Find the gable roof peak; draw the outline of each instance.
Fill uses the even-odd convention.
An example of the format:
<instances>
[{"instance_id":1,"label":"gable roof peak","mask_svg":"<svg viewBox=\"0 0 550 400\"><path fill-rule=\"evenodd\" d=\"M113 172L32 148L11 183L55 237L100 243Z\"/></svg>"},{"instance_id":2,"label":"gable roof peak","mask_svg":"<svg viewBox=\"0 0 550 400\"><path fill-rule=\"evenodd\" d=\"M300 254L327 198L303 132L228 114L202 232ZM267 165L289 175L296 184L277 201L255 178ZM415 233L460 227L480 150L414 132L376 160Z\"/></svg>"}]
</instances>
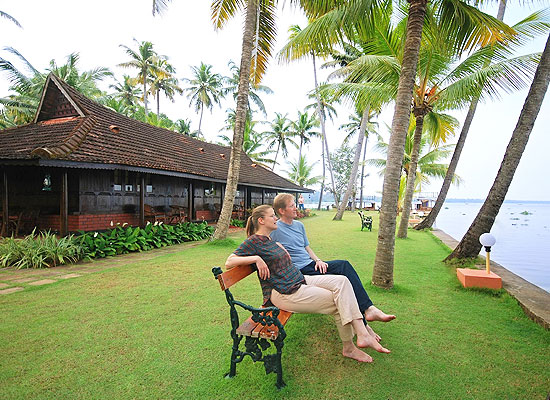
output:
<instances>
[{"instance_id":1,"label":"gable roof peak","mask_svg":"<svg viewBox=\"0 0 550 400\"><path fill-rule=\"evenodd\" d=\"M38 108L34 119L34 123L42 121L60 118L73 117L79 116L83 117L87 114L72 97L66 89L67 84L51 72L50 72L46 80Z\"/></svg>"}]
</instances>

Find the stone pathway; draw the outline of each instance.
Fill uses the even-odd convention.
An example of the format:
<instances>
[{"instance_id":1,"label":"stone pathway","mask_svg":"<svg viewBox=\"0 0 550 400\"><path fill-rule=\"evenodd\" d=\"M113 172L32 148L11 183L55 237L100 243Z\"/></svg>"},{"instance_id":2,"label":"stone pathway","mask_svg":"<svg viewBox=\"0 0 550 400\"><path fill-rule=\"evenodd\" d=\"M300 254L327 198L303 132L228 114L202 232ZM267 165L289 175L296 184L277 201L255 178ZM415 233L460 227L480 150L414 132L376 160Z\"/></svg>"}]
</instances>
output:
<instances>
[{"instance_id":1,"label":"stone pathway","mask_svg":"<svg viewBox=\"0 0 550 400\"><path fill-rule=\"evenodd\" d=\"M521 307L530 318L546 329L550 331L550 293L518 276L496 262L490 261L491 271L499 275L502 279L504 289L517 300ZM438 229L434 229L430 232L442 241L446 245L453 250L457 246L459 242L444 232ZM485 269L485 263L482 264L480 269Z\"/></svg>"},{"instance_id":2,"label":"stone pathway","mask_svg":"<svg viewBox=\"0 0 550 400\"><path fill-rule=\"evenodd\" d=\"M32 269L18 270L11 268L0 269L0 295L14 293L23 290L28 287L46 285L60 281L80 277L92 273L141 261L149 260L163 255L176 253L182 251L186 248L193 247L206 242L206 240L195 242L190 242L174 245L139 253L134 253L90 261L85 261L73 264L47 269Z\"/></svg>"}]
</instances>

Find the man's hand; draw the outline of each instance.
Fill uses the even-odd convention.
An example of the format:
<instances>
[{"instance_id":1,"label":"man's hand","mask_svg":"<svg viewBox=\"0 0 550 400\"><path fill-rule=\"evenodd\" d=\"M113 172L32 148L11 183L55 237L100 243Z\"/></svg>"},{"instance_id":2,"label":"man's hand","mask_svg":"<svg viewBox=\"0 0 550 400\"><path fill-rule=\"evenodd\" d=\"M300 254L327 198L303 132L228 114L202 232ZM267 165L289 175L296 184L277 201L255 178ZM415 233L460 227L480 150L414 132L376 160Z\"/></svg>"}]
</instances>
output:
<instances>
[{"instance_id":1,"label":"man's hand","mask_svg":"<svg viewBox=\"0 0 550 400\"><path fill-rule=\"evenodd\" d=\"M320 260L316 260L315 269L316 271L317 269L320 273L325 274L327 270L328 266L328 264L319 259Z\"/></svg>"},{"instance_id":2,"label":"man's hand","mask_svg":"<svg viewBox=\"0 0 550 400\"><path fill-rule=\"evenodd\" d=\"M264 260L260 257L258 255L257 259L258 258L256 262L255 262L258 272L259 277L264 280L267 280L270 276L270 272L268 267Z\"/></svg>"}]
</instances>

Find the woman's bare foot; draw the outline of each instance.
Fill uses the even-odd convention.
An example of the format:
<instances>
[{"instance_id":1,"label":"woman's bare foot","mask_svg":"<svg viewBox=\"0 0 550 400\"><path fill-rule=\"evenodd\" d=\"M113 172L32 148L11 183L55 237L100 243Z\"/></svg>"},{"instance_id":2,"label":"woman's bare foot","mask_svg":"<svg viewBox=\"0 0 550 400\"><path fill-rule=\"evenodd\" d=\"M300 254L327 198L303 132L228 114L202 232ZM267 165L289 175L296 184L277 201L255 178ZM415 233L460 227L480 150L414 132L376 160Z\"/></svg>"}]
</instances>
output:
<instances>
[{"instance_id":1,"label":"woman's bare foot","mask_svg":"<svg viewBox=\"0 0 550 400\"><path fill-rule=\"evenodd\" d=\"M387 349L380 345L374 336L369 335L371 334L363 335L359 335L358 333L357 338L357 347L364 348L369 347L377 351L377 352L386 353L390 353L390 350Z\"/></svg>"},{"instance_id":2,"label":"woman's bare foot","mask_svg":"<svg viewBox=\"0 0 550 400\"><path fill-rule=\"evenodd\" d=\"M365 319L368 321L377 321L388 322L396 318L396 316L394 315L390 315L386 314L373 305L372 304L365 312Z\"/></svg>"},{"instance_id":3,"label":"woman's bare foot","mask_svg":"<svg viewBox=\"0 0 550 400\"><path fill-rule=\"evenodd\" d=\"M368 333L375 338L377 342L379 342L381 341L381 337L377 334L374 331L369 325L366 325L365 327Z\"/></svg>"},{"instance_id":4,"label":"woman's bare foot","mask_svg":"<svg viewBox=\"0 0 550 400\"><path fill-rule=\"evenodd\" d=\"M342 352L343 356L346 357L351 358L360 362L364 362L369 363L373 362L373 360L371 356L370 356L353 345L353 342L350 344L354 347L348 346L344 346L344 348Z\"/></svg>"}]
</instances>

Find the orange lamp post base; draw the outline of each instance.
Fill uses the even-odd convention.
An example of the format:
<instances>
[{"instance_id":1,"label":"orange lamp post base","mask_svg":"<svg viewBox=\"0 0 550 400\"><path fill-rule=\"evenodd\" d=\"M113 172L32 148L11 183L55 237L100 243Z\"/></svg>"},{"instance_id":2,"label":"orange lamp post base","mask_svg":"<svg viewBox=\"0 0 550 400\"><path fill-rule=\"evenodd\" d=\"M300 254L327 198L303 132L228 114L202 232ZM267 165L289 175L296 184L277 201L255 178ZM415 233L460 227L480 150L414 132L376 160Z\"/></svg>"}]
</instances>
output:
<instances>
[{"instance_id":1,"label":"orange lamp post base","mask_svg":"<svg viewBox=\"0 0 550 400\"><path fill-rule=\"evenodd\" d=\"M501 277L496 274L492 272L487 273L485 270L468 269L462 268L457 268L457 276L462 285L466 288L473 287L495 289L502 289L502 281Z\"/></svg>"}]
</instances>

